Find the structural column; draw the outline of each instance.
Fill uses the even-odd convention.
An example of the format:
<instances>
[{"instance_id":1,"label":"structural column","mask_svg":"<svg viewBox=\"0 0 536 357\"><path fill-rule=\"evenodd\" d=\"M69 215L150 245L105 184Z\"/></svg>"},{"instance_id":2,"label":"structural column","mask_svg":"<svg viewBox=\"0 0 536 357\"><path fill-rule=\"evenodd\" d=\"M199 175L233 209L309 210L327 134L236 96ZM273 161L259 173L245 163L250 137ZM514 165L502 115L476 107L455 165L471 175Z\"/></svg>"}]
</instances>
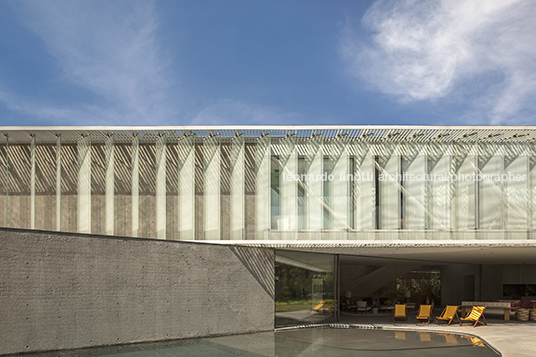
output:
<instances>
[{"instance_id":1,"label":"structural column","mask_svg":"<svg viewBox=\"0 0 536 357\"><path fill-rule=\"evenodd\" d=\"M255 162L256 170L256 240L270 240L271 209L271 196L270 177L271 173L270 169L271 163L271 138L269 133L266 135L261 135L261 137L257 138Z\"/></svg>"},{"instance_id":2,"label":"structural column","mask_svg":"<svg viewBox=\"0 0 536 357\"><path fill-rule=\"evenodd\" d=\"M131 175L131 191L132 211L131 209L132 217L132 223L131 234L134 238L139 236L139 135L137 134L133 137L132 144L131 167L132 170Z\"/></svg>"},{"instance_id":3,"label":"structural column","mask_svg":"<svg viewBox=\"0 0 536 357\"><path fill-rule=\"evenodd\" d=\"M115 229L115 203L114 199L115 157L115 136L111 135L105 142L105 213L105 231L107 235L114 235Z\"/></svg>"},{"instance_id":4,"label":"structural column","mask_svg":"<svg viewBox=\"0 0 536 357\"><path fill-rule=\"evenodd\" d=\"M77 231L79 233L91 233L91 136L89 135L80 139L77 144L78 150L78 195L77 220L78 224Z\"/></svg>"},{"instance_id":5,"label":"structural column","mask_svg":"<svg viewBox=\"0 0 536 357\"><path fill-rule=\"evenodd\" d=\"M432 236L438 239L450 239L450 232L452 227L452 223L453 183L451 183L453 146L451 142L444 142L440 143L432 143L428 144L428 150L427 171L430 179L426 182L428 186L427 207L427 227L434 231L428 238Z\"/></svg>"},{"instance_id":6,"label":"structural column","mask_svg":"<svg viewBox=\"0 0 536 357\"><path fill-rule=\"evenodd\" d=\"M475 239L474 235L476 227L477 210L476 199L477 196L476 183L472 177L477 174L477 148L475 142L453 142L453 159L452 163L453 167L452 171L457 179L453 184L453 205L452 224L455 234L454 239Z\"/></svg>"},{"instance_id":7,"label":"structural column","mask_svg":"<svg viewBox=\"0 0 536 357\"><path fill-rule=\"evenodd\" d=\"M10 163L9 158L9 134L5 133L6 141L6 157L5 178L5 190L6 194L5 199L5 226L9 228L9 167Z\"/></svg>"},{"instance_id":8,"label":"structural column","mask_svg":"<svg viewBox=\"0 0 536 357\"><path fill-rule=\"evenodd\" d=\"M231 173L230 180L230 235L232 240L241 240L245 238L245 170L245 143L244 138L239 135L231 140L230 168Z\"/></svg>"},{"instance_id":9,"label":"structural column","mask_svg":"<svg viewBox=\"0 0 536 357\"><path fill-rule=\"evenodd\" d=\"M366 231L371 232L375 230L376 214L375 216L376 206L375 201L376 197L375 174L375 156L373 150L374 147L372 143L360 140L354 143L354 180L353 184L354 206L354 229L361 233L355 238L370 239L374 239L373 235L369 236L370 233L363 233Z\"/></svg>"},{"instance_id":10,"label":"structural column","mask_svg":"<svg viewBox=\"0 0 536 357\"><path fill-rule=\"evenodd\" d=\"M61 173L62 167L61 144L61 134L58 134L56 141L56 159L55 163L56 169L55 175L56 191L56 230L61 232Z\"/></svg>"},{"instance_id":11,"label":"structural column","mask_svg":"<svg viewBox=\"0 0 536 357\"><path fill-rule=\"evenodd\" d=\"M281 172L279 185L280 189L280 217L278 221L278 229L282 234L281 238L285 240L293 240L297 238L298 201L298 181L295 177L298 173L298 157L296 149L296 139L294 133L279 141L281 154L280 153Z\"/></svg>"},{"instance_id":12,"label":"structural column","mask_svg":"<svg viewBox=\"0 0 536 357\"><path fill-rule=\"evenodd\" d=\"M156 237L159 239L166 239L166 139L166 135L162 135L156 142Z\"/></svg>"},{"instance_id":13,"label":"structural column","mask_svg":"<svg viewBox=\"0 0 536 357\"><path fill-rule=\"evenodd\" d=\"M506 238L511 239L527 239L527 231L529 228L529 213L530 211L528 201L529 193L528 189L529 167L529 142L509 142L504 145L505 152L504 159L504 173L507 179L504 185L505 199L504 206L505 210L504 215L505 222Z\"/></svg>"},{"instance_id":14,"label":"structural column","mask_svg":"<svg viewBox=\"0 0 536 357\"><path fill-rule=\"evenodd\" d=\"M36 223L36 135L34 134L31 141L30 148L31 177L30 182L30 229L35 229Z\"/></svg>"},{"instance_id":15,"label":"structural column","mask_svg":"<svg viewBox=\"0 0 536 357\"><path fill-rule=\"evenodd\" d=\"M195 152L195 136L193 135L186 135L179 139L178 144L178 199L179 211L178 222L179 240L195 240Z\"/></svg>"},{"instance_id":16,"label":"structural column","mask_svg":"<svg viewBox=\"0 0 536 357\"><path fill-rule=\"evenodd\" d=\"M534 239L536 238L536 143L533 142L529 144L529 147L528 179L529 201L530 209L529 214L529 238Z\"/></svg>"},{"instance_id":17,"label":"structural column","mask_svg":"<svg viewBox=\"0 0 536 357\"><path fill-rule=\"evenodd\" d=\"M329 190L325 196L330 209L328 214L329 219L327 228L332 231L328 239L332 239L339 240L348 238L347 233L350 228L349 223L350 182L347 174L351 174L348 150L348 146L349 140L347 135L340 135L330 140L329 150L328 183Z\"/></svg>"},{"instance_id":18,"label":"structural column","mask_svg":"<svg viewBox=\"0 0 536 357\"><path fill-rule=\"evenodd\" d=\"M408 238L415 239L424 239L425 221L425 207L426 189L427 185L425 177L427 164L426 147L425 143L413 142L403 143L402 169L403 177L402 175L403 208L401 225L404 231L408 231Z\"/></svg>"},{"instance_id":19,"label":"structural column","mask_svg":"<svg viewBox=\"0 0 536 357\"><path fill-rule=\"evenodd\" d=\"M211 136L205 140L203 145L204 159L204 204L203 208L204 214L204 240L220 240L220 221L221 217L220 204L220 168L221 164L220 147L220 140L219 136Z\"/></svg>"},{"instance_id":20,"label":"structural column","mask_svg":"<svg viewBox=\"0 0 536 357\"><path fill-rule=\"evenodd\" d=\"M386 239L398 240L398 230L400 229L401 207L401 186L400 147L396 142L381 144L381 149L378 166L380 172L379 179L379 206L380 210L379 215L379 226L382 231L382 237Z\"/></svg>"},{"instance_id":21,"label":"structural column","mask_svg":"<svg viewBox=\"0 0 536 357\"><path fill-rule=\"evenodd\" d=\"M475 183L479 186L478 195L478 220L479 238L488 239L504 239L504 232L498 232L496 231L504 229L504 198L503 183L499 181L489 180L478 180L478 177ZM481 141L478 146L478 173L482 178L486 175L501 175L504 171L504 153L502 143Z\"/></svg>"},{"instance_id":22,"label":"structural column","mask_svg":"<svg viewBox=\"0 0 536 357\"><path fill-rule=\"evenodd\" d=\"M324 206L323 199L323 188L324 184L323 177L324 172L323 167L323 134L318 135L313 135L306 143L305 169L304 169L307 179L304 183L305 188L306 208L306 228L309 232L308 239L322 239L323 219Z\"/></svg>"}]
</instances>

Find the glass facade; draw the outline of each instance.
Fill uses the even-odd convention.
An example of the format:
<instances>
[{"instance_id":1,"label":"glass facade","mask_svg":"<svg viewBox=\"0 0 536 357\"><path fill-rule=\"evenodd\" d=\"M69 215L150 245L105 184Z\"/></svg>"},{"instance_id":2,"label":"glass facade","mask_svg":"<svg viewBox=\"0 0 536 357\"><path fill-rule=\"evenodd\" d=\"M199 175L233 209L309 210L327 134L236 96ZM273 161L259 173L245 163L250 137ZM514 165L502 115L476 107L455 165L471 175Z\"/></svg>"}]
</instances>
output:
<instances>
[{"instance_id":1,"label":"glass facade","mask_svg":"<svg viewBox=\"0 0 536 357\"><path fill-rule=\"evenodd\" d=\"M264 240L285 241L308 240L425 240L536 239L536 127L275 127L77 128L36 127L14 128L0 127L0 225L7 227L178 240Z\"/></svg>"},{"instance_id":2,"label":"glass facade","mask_svg":"<svg viewBox=\"0 0 536 357\"><path fill-rule=\"evenodd\" d=\"M275 255L275 326L279 327L324 322L335 322L337 318L337 310L339 305L337 295L337 255L323 254L276 250Z\"/></svg>"}]
</instances>

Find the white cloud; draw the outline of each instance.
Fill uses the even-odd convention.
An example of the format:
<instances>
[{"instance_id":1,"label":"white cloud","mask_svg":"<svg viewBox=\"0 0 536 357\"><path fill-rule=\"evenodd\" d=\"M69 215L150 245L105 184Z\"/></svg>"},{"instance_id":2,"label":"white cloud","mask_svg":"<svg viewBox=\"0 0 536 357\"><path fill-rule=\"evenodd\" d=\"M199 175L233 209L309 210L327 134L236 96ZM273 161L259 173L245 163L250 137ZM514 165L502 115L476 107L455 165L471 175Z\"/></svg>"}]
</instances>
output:
<instances>
[{"instance_id":1,"label":"white cloud","mask_svg":"<svg viewBox=\"0 0 536 357\"><path fill-rule=\"evenodd\" d=\"M60 116L73 112L81 115L71 119L77 124L89 119L117 124L168 121L175 111L168 91L172 84L169 80L169 63L157 40L158 22L152 1L26 1L15 3L15 10L25 24L42 40L51 56L56 59L63 76L61 80L88 90L97 98L98 104L89 104L82 106L63 108L54 103L39 104L34 98L25 100L19 95L11 95L9 104L13 108L22 108L21 111L39 111L40 107L55 112Z\"/></svg>"},{"instance_id":2,"label":"white cloud","mask_svg":"<svg viewBox=\"0 0 536 357\"><path fill-rule=\"evenodd\" d=\"M348 23L340 41L340 51L352 75L363 79L379 91L392 95L402 102L431 101L454 99L468 102L472 110L466 115L478 121L485 121L493 124L528 121L535 112L536 75L536 28L533 23L536 16L536 4L529 0L481 0L465 1L459 0L429 1L412 0L400 1L385 0L375 2L362 19L364 27L372 33L371 43L365 45Z\"/></svg>"}]
</instances>

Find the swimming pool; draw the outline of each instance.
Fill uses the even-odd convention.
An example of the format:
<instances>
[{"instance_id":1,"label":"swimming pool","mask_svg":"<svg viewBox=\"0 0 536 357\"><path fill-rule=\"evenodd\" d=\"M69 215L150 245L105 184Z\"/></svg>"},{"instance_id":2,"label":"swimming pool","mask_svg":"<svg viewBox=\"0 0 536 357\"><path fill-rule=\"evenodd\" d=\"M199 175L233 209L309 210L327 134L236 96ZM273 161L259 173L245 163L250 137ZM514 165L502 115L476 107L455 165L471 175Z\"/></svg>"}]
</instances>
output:
<instances>
[{"instance_id":1,"label":"swimming pool","mask_svg":"<svg viewBox=\"0 0 536 357\"><path fill-rule=\"evenodd\" d=\"M41 353L33 356L46 357L56 356L71 357L99 356L144 357L166 357L185 356L189 357L222 356L259 356L274 357L317 356L335 356L339 357L360 356L382 357L387 356L473 356L500 356L479 339L472 336L441 333L377 329L347 328L299 328L251 334L205 338L95 348L81 350Z\"/></svg>"}]
</instances>

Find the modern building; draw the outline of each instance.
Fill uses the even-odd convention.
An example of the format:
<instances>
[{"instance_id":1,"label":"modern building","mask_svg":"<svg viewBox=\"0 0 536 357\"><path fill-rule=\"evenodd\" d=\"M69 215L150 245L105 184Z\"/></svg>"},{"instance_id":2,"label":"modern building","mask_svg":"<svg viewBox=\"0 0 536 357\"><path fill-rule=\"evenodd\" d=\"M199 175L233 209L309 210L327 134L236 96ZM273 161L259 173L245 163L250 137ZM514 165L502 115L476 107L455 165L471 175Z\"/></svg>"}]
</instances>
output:
<instances>
[{"instance_id":1,"label":"modern building","mask_svg":"<svg viewBox=\"0 0 536 357\"><path fill-rule=\"evenodd\" d=\"M274 327L274 313L289 301L334 300L329 312L309 315L334 319L358 298L383 307L386 301L403 298L418 303L427 298L442 304L471 300L513 299L536 290L536 126L260 126L156 127L0 127L0 219L3 259L2 321L22 326L18 318L54 315L59 311L43 302L48 288L54 298L61 296L48 274L57 274L53 267L42 268L47 256L59 258L57 271L77 272L70 275L73 288L106 290L103 285L91 285L85 269L101 259L103 255L129 265L151 257L168 278L173 276L201 279L205 293L215 287L230 291L224 308L239 304L234 315L246 318L228 330L209 318L216 328L199 327L192 332L170 322L146 335L141 328L116 339L90 332L65 334L53 344L42 343L38 332L28 350L53 349L270 329ZM160 324L159 314L210 310L223 302L192 293L172 311L153 311L152 324ZM119 264L100 272L131 285L143 277L143 264L132 274ZM78 316L80 305L72 304L71 324L114 326L115 321ZM180 284L151 286L167 301L171 291L181 291ZM62 242L67 242L68 264L62 268ZM3 352L22 352L23 338ZM109 295L100 300L108 314L113 310ZM139 313L139 303L117 314ZM283 314L276 324L287 324L293 313ZM38 304L34 311L14 304ZM145 317L133 320L136 325L146 325ZM259 286L241 286L249 279ZM37 263L29 272L20 267ZM110 288L111 282L102 277L101 283ZM11 290L18 286L26 287L16 294ZM24 281L24 275L34 279L31 284ZM241 281L225 283L231 276ZM194 299L209 299L201 305ZM37 323L32 329L45 328Z\"/></svg>"}]
</instances>

